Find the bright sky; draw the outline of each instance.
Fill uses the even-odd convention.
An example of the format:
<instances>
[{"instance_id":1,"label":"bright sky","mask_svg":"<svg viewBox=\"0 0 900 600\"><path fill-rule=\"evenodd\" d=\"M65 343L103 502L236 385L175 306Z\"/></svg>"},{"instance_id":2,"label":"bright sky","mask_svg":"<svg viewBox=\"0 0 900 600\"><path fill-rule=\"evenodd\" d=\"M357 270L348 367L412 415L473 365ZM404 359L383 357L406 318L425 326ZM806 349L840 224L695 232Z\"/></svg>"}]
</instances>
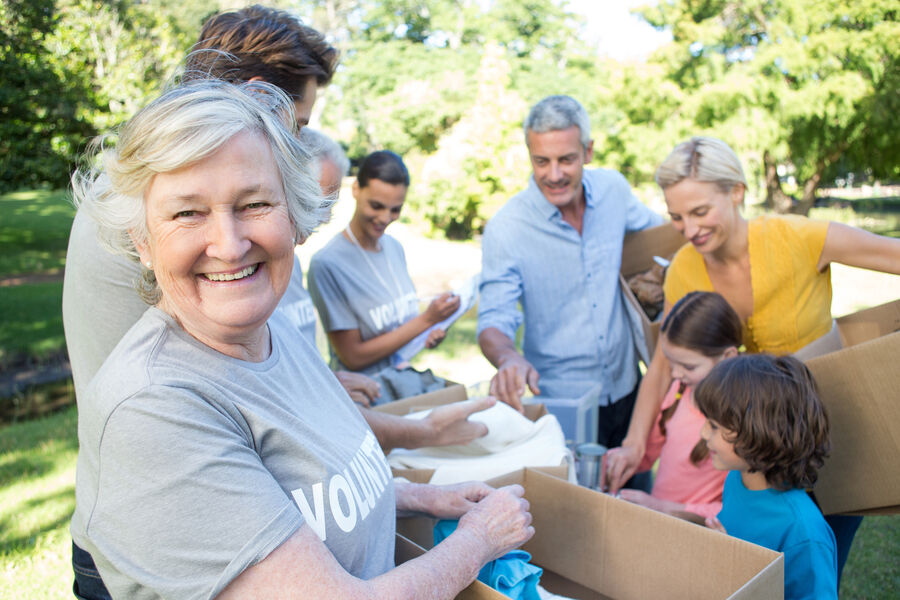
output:
<instances>
[{"instance_id":1,"label":"bright sky","mask_svg":"<svg viewBox=\"0 0 900 600\"><path fill-rule=\"evenodd\" d=\"M569 0L569 7L572 12L585 16L585 41L597 46L600 54L620 61L631 60L644 60L654 49L671 40L671 34L664 32L659 32L637 16L630 14L629 10L643 5L656 4L656 0Z\"/></svg>"}]
</instances>

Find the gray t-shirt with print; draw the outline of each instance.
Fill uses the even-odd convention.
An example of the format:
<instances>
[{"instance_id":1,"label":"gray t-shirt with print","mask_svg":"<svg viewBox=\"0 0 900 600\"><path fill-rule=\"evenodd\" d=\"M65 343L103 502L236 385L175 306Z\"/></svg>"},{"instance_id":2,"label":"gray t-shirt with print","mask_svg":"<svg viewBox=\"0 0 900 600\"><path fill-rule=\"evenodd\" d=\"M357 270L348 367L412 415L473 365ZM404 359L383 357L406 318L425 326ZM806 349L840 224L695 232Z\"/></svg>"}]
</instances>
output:
<instances>
[{"instance_id":1,"label":"gray t-shirt with print","mask_svg":"<svg viewBox=\"0 0 900 600\"><path fill-rule=\"evenodd\" d=\"M225 356L193 339L162 311L151 307L122 339L86 390L88 410L79 414L79 451L76 486L76 508L70 529L75 543L90 552L114 598L213 598L243 570L262 560L306 522L349 573L367 580L393 567L395 500L390 471L373 433L312 346L301 338L278 310L269 320L272 354L259 364Z\"/></svg>"},{"instance_id":2,"label":"gray t-shirt with print","mask_svg":"<svg viewBox=\"0 0 900 600\"><path fill-rule=\"evenodd\" d=\"M373 252L363 250L339 233L312 257L308 278L309 291L326 332L359 329L363 341L393 330L418 314L418 302L414 285L408 273L404 251L400 243L390 235L383 235L380 240L381 251ZM389 357L365 367L361 372L372 375L392 365ZM332 369L350 370L340 362L332 347L331 352Z\"/></svg>"},{"instance_id":3,"label":"gray t-shirt with print","mask_svg":"<svg viewBox=\"0 0 900 600\"><path fill-rule=\"evenodd\" d=\"M303 286L303 272L299 257L294 253L294 264L289 285L278 305L277 310L282 312L292 323L302 336L315 347L316 341L316 312L309 293Z\"/></svg>"}]
</instances>

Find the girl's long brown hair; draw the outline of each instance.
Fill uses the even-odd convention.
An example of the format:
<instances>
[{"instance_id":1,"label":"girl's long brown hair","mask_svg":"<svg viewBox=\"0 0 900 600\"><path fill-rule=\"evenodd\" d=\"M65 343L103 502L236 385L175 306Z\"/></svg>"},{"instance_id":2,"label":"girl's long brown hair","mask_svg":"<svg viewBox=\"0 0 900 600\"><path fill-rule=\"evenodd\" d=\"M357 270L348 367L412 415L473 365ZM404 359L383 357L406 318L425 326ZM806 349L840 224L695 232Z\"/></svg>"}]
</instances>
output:
<instances>
[{"instance_id":1,"label":"girl's long brown hair","mask_svg":"<svg viewBox=\"0 0 900 600\"><path fill-rule=\"evenodd\" d=\"M687 294L675 304L663 322L660 332L671 344L696 352L711 358L718 358L730 347L739 348L742 343L742 326L737 314L719 293L694 291ZM666 423L672 416L677 408L686 386L680 383L675 402L661 413L659 425L662 436L666 435ZM701 438L691 451L690 460L696 466L708 456L708 448Z\"/></svg>"}]
</instances>

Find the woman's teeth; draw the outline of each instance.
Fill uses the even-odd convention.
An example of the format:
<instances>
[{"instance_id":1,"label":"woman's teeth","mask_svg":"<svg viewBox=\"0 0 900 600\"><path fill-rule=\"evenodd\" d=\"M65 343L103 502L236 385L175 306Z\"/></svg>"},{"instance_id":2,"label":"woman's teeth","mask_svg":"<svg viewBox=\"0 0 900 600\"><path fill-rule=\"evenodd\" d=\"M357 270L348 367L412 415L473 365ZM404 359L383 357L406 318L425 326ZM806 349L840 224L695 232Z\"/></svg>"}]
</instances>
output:
<instances>
[{"instance_id":1,"label":"woman's teeth","mask_svg":"<svg viewBox=\"0 0 900 600\"><path fill-rule=\"evenodd\" d=\"M203 274L209 281L231 281L241 279L251 275L258 269L258 264L255 264L235 273L225 274L215 274L209 273Z\"/></svg>"}]
</instances>

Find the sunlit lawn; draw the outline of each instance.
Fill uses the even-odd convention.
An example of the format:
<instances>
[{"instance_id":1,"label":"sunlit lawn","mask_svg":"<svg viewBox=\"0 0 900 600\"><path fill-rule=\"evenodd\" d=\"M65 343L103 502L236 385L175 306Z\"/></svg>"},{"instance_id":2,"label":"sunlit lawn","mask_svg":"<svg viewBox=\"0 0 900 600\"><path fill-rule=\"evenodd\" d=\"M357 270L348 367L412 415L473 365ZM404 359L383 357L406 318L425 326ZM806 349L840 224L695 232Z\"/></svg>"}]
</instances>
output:
<instances>
[{"instance_id":1,"label":"sunlit lawn","mask_svg":"<svg viewBox=\"0 0 900 600\"><path fill-rule=\"evenodd\" d=\"M32 190L0 195L0 278L23 274L57 272L64 266L69 230L75 210L66 191Z\"/></svg>"},{"instance_id":2,"label":"sunlit lawn","mask_svg":"<svg viewBox=\"0 0 900 600\"><path fill-rule=\"evenodd\" d=\"M65 345L61 311L62 281L47 282L0 288L0 349L0 366L16 355L25 355L39 358L62 349Z\"/></svg>"}]
</instances>

